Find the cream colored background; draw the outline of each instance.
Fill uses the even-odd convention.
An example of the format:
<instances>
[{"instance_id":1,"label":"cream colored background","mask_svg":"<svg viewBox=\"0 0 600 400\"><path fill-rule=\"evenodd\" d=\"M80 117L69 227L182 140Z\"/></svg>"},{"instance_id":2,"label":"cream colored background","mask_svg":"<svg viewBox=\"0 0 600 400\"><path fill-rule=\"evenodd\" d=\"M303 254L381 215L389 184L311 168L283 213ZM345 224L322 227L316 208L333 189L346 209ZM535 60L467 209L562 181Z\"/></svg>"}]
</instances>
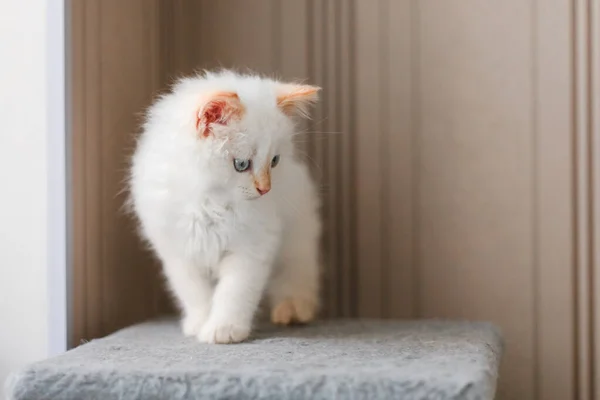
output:
<instances>
[{"instance_id":1,"label":"cream colored background","mask_svg":"<svg viewBox=\"0 0 600 400\"><path fill-rule=\"evenodd\" d=\"M0 72L0 184L1 188L0 213L0 384L2 388L9 373L27 364L49 356L53 350L48 339L53 327L48 315L52 311L48 301L49 297L48 272L51 268L48 258L49 233L49 191L47 187L48 161L51 151L50 131L47 116L52 107L46 102L49 89L47 78L50 63L45 53L51 41L46 35L50 31L46 12L50 5L50 0L36 0L28 3L0 1ZM21 57L24 51L30 57ZM34 118L31 112L32 108L36 110ZM4 398L0 389L0 399ZM22 35L23 30L29 34Z\"/></svg>"},{"instance_id":2,"label":"cream colored background","mask_svg":"<svg viewBox=\"0 0 600 400\"><path fill-rule=\"evenodd\" d=\"M598 169L598 45L599 5L593 0L504 1L434 0L158 1L72 0L73 54L74 301L73 340L89 339L138 320L169 311L154 264L136 240L131 222L119 210L124 196L118 196L139 113L171 78L199 67L245 67L287 78L305 78L324 87L323 100L300 146L323 188L327 268L324 293L327 316L420 318L442 317L492 320L502 328L507 342L499 389L500 399L600 399L596 342L596 299L598 224L595 177Z\"/></svg>"}]
</instances>

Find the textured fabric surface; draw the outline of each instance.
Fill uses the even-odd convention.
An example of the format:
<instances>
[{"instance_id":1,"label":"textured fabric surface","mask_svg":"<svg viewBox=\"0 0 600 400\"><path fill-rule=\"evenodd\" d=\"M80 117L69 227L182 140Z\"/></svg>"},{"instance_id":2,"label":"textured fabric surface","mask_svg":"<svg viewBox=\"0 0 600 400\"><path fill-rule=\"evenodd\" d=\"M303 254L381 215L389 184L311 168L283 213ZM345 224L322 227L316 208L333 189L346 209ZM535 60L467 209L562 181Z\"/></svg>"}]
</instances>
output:
<instances>
[{"instance_id":1,"label":"textured fabric surface","mask_svg":"<svg viewBox=\"0 0 600 400\"><path fill-rule=\"evenodd\" d=\"M493 399L502 348L500 334L492 325L481 323L438 321L399 322L338 320L320 322L309 326L285 329L270 327L258 330L250 341L235 345L206 345L182 336L175 320L159 320L131 327L104 338L92 341L62 355L34 364L12 376L6 384L8 400L154 399L159 400L225 399Z\"/></svg>"}]
</instances>

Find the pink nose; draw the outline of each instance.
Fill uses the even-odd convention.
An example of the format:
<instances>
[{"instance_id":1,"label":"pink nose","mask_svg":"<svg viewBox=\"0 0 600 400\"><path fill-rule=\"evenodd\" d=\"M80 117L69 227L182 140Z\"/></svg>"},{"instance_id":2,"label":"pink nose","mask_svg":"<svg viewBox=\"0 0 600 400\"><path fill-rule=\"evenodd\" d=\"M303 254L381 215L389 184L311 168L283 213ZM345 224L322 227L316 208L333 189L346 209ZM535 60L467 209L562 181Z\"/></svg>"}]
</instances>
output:
<instances>
[{"instance_id":1,"label":"pink nose","mask_svg":"<svg viewBox=\"0 0 600 400\"><path fill-rule=\"evenodd\" d=\"M270 187L268 187L262 188L258 187L256 188L258 192L261 196L269 192L270 191Z\"/></svg>"}]
</instances>

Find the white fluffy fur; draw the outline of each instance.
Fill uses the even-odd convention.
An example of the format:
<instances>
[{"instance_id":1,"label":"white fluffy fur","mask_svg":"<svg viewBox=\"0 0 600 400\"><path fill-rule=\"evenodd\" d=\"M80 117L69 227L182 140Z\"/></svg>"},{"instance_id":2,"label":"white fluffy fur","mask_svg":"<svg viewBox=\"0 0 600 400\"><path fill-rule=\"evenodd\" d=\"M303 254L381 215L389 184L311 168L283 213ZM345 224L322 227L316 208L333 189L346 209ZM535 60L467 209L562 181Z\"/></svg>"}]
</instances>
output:
<instances>
[{"instance_id":1,"label":"white fluffy fur","mask_svg":"<svg viewBox=\"0 0 600 400\"><path fill-rule=\"evenodd\" d=\"M277 105L276 98L283 83L255 76L243 76L227 70L179 80L171 92L151 106L133 158L130 186L132 204L141 226L141 231L162 262L165 275L183 314L182 327L185 334L197 336L200 341L212 343L237 343L247 338L259 303L265 293L271 306L271 318L274 323L307 322L313 318L318 306L318 244L321 227L318 215L318 194L305 165L295 158L293 142L294 123ZM218 91L236 92L245 110L242 118L225 125L215 125L209 137L200 137L196 127L197 112L209 94ZM232 158L252 158L254 168L267 165L275 154L281 154L280 163L271 170L272 190L263 196L259 195L249 174L235 171Z\"/></svg>"}]
</instances>

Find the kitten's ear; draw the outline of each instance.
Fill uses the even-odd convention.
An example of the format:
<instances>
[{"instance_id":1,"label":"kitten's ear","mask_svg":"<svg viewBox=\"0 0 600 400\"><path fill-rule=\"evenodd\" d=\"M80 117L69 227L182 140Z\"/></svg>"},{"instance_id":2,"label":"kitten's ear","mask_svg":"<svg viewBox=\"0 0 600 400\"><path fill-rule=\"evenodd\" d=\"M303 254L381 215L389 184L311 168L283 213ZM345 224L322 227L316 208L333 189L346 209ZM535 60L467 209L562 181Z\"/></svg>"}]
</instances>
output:
<instances>
[{"instance_id":1,"label":"kitten's ear","mask_svg":"<svg viewBox=\"0 0 600 400\"><path fill-rule=\"evenodd\" d=\"M318 101L321 88L316 86L291 84L281 84L277 91L277 105L287 116L299 116L309 118L309 113L310 107Z\"/></svg>"},{"instance_id":2,"label":"kitten's ear","mask_svg":"<svg viewBox=\"0 0 600 400\"><path fill-rule=\"evenodd\" d=\"M207 100L198 112L196 124L199 134L203 137L208 137L211 133L211 125L216 124L225 125L234 119L240 119L244 112L244 107L236 92L218 92L207 96Z\"/></svg>"}]
</instances>

